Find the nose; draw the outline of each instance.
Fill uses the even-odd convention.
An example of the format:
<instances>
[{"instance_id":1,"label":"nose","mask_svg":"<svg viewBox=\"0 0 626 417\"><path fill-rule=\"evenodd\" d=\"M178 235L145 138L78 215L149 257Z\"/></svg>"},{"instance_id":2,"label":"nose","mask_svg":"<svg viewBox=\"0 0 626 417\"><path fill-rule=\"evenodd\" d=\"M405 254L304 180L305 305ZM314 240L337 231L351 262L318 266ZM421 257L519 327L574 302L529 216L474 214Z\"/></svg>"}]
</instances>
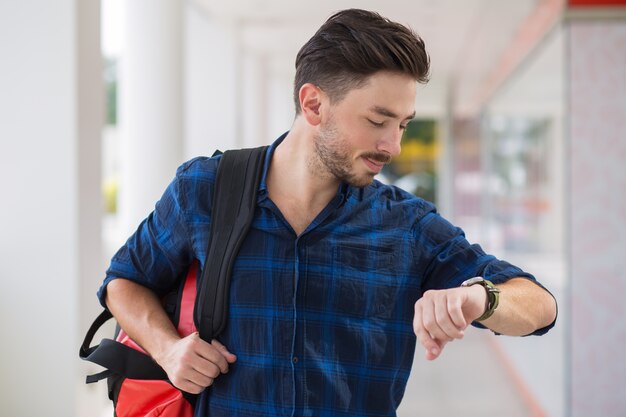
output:
<instances>
[{"instance_id":1,"label":"nose","mask_svg":"<svg viewBox=\"0 0 626 417\"><path fill-rule=\"evenodd\" d=\"M394 157L400 154L401 148L402 131L399 129L395 130L392 132L387 132L383 138L379 141L377 149L380 152L386 153Z\"/></svg>"}]
</instances>

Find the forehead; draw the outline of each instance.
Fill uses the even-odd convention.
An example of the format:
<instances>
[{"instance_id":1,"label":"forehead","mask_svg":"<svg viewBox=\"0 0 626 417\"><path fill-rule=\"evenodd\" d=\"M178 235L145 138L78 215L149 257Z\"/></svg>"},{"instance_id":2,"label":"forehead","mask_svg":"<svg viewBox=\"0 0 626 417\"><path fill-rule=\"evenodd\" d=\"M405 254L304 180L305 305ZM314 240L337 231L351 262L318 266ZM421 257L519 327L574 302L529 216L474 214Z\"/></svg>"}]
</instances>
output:
<instances>
[{"instance_id":1,"label":"forehead","mask_svg":"<svg viewBox=\"0 0 626 417\"><path fill-rule=\"evenodd\" d=\"M384 108L404 118L412 114L415 109L415 102L417 86L417 82L409 75L387 72L379 72L369 77L366 83L361 87L350 90L342 101L345 106L349 106L352 110L363 111L370 111L376 108Z\"/></svg>"}]
</instances>

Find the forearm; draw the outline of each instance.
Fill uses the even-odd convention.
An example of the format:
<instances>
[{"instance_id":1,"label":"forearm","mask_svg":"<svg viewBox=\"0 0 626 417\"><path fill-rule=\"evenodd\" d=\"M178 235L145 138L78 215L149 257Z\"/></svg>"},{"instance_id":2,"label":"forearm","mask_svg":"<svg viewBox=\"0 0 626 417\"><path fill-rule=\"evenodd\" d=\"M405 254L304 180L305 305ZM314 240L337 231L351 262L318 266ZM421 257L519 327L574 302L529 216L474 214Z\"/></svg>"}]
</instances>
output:
<instances>
[{"instance_id":1,"label":"forearm","mask_svg":"<svg viewBox=\"0 0 626 417\"><path fill-rule=\"evenodd\" d=\"M176 329L165 312L157 295L149 289L126 279L115 279L108 284L107 289L106 302L107 306L125 332L156 360L162 352L166 351L168 346L181 339Z\"/></svg>"},{"instance_id":2,"label":"forearm","mask_svg":"<svg viewBox=\"0 0 626 417\"><path fill-rule=\"evenodd\" d=\"M499 305L491 317L480 323L498 333L514 336L520 336L529 334L540 328L547 326L556 319L556 303L553 297L545 290L531 281L523 278L513 278L507 282L497 285L501 292Z\"/></svg>"}]
</instances>

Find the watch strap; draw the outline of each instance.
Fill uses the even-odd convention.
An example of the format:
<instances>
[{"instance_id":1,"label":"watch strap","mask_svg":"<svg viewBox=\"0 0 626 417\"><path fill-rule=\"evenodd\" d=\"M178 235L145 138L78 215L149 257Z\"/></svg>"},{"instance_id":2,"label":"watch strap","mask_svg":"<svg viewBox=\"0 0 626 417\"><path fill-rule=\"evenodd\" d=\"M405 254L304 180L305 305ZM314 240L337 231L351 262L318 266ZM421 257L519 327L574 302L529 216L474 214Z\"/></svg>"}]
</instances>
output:
<instances>
[{"instance_id":1,"label":"watch strap","mask_svg":"<svg viewBox=\"0 0 626 417\"><path fill-rule=\"evenodd\" d=\"M476 277L465 281L460 285L463 287L468 287L474 285L481 285L485 289L487 294L485 310L483 314L474 321L483 321L487 319L492 316L499 304L499 297L500 289L495 286L492 282L481 277Z\"/></svg>"}]
</instances>

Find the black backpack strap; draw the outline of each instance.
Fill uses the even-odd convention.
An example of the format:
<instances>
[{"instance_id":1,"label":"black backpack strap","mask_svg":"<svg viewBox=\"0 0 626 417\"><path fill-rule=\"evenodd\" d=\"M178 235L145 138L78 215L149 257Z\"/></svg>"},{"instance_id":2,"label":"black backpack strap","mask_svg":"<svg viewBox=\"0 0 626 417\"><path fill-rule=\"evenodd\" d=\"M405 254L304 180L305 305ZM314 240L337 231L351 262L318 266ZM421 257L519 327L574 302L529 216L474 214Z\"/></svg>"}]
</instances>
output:
<instances>
[{"instance_id":1,"label":"black backpack strap","mask_svg":"<svg viewBox=\"0 0 626 417\"><path fill-rule=\"evenodd\" d=\"M216 337L225 327L228 309L229 284L234 261L252 222L255 210L258 188L262 174L267 146L257 148L226 151L222 156L218 167L213 199L211 232L206 259L195 304L194 320L201 338L208 341Z\"/></svg>"},{"instance_id":2,"label":"black backpack strap","mask_svg":"<svg viewBox=\"0 0 626 417\"><path fill-rule=\"evenodd\" d=\"M99 345L94 346L90 346L93 339L98 329L112 317L111 313L106 309L95 320L88 331L80 348L79 354L80 358L97 364L107 369L107 370L94 375L87 376L86 383L96 382L107 377L111 374L123 375L129 378L136 379L167 379L167 375L163 369L147 355L114 340L110 339L102 339Z\"/></svg>"},{"instance_id":3,"label":"black backpack strap","mask_svg":"<svg viewBox=\"0 0 626 417\"><path fill-rule=\"evenodd\" d=\"M258 187L262 172L265 152L267 147L237 150L224 153L218 167L213 203L213 218L205 267L202 273L201 288L196 297L194 319L201 335L207 335L204 340L210 340L222 330L226 322L228 289L230 275L237 252L250 226L254 212ZM163 369L147 355L111 339L103 339L99 345L90 346L96 333L101 326L113 316L106 309L94 321L87 333L79 352L80 358L103 366L106 370L94 375L87 376L87 383L95 382L114 374L134 379L167 380L167 375Z\"/></svg>"}]
</instances>

